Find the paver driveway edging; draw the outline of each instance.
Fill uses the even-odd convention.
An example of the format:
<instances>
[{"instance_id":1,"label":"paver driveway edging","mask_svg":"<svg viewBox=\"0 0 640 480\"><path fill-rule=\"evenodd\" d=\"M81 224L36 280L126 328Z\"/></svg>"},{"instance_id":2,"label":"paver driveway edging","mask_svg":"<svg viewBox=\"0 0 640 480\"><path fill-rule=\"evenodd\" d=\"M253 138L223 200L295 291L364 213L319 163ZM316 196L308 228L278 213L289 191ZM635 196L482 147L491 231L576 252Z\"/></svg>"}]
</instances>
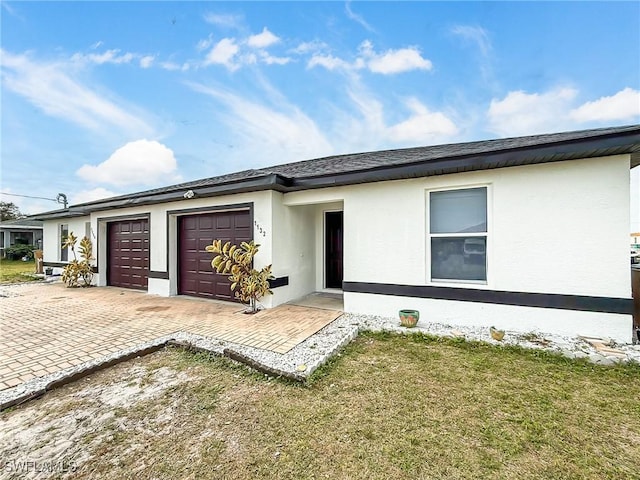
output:
<instances>
[{"instance_id":1,"label":"paver driveway edging","mask_svg":"<svg viewBox=\"0 0 640 480\"><path fill-rule=\"evenodd\" d=\"M41 377L116 354L124 349L135 349L142 345L164 337L174 339L178 332L184 332L229 343L284 354L337 318L341 311L286 304L251 315L244 315L240 304L185 297L162 297L144 292L111 287L99 287L87 289L67 289L62 283L0 286L0 332L0 392Z\"/></svg>"},{"instance_id":2,"label":"paver driveway edging","mask_svg":"<svg viewBox=\"0 0 640 480\"><path fill-rule=\"evenodd\" d=\"M37 378L8 390L0 392L0 411L4 410L37 398L43 395L48 391L55 389L122 362L141 357L159 351L168 345L172 345L194 351L209 353L220 355L220 353L207 348L196 346L185 339L179 339L190 335L184 332L179 332L174 338L168 339L162 338L145 345L122 351L100 360L88 362L73 368L62 370L46 376ZM224 348L222 355L240 363L245 364L258 371L276 377L283 377L298 382L304 382L315 368L304 374L297 372L287 372L259 362L230 348Z\"/></svg>"},{"instance_id":3,"label":"paver driveway edging","mask_svg":"<svg viewBox=\"0 0 640 480\"><path fill-rule=\"evenodd\" d=\"M297 382L305 382L313 372L339 350L354 339L358 333L358 326L343 315L332 322L285 354L281 354L243 345L236 344L185 332L178 332L116 352L116 353L44 376L35 378L12 388L0 391L0 411L39 397L51 390L121 362L158 351L168 345L174 345L192 350L201 351L227 357L268 375L276 377L284 377ZM301 365L306 366L303 371L298 370Z\"/></svg>"}]
</instances>

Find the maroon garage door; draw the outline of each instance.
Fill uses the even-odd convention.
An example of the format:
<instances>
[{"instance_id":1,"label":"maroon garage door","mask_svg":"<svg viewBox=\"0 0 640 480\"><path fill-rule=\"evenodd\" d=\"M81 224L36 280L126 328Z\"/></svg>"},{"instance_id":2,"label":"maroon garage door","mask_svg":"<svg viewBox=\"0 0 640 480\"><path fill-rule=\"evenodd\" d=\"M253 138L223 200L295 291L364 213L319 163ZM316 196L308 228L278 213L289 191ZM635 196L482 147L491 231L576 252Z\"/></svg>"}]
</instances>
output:
<instances>
[{"instance_id":1,"label":"maroon garage door","mask_svg":"<svg viewBox=\"0 0 640 480\"><path fill-rule=\"evenodd\" d=\"M179 217L179 279L178 290L179 294L224 300L234 300L228 279L228 275L215 274L211 265L213 254L206 252L205 247L212 243L214 239L220 239L223 243L229 241L235 244L252 239L251 219L249 210L201 214Z\"/></svg>"},{"instance_id":2,"label":"maroon garage door","mask_svg":"<svg viewBox=\"0 0 640 480\"><path fill-rule=\"evenodd\" d=\"M147 290L149 267L149 223L148 219L131 220L112 222L108 223L108 274L108 285Z\"/></svg>"}]
</instances>

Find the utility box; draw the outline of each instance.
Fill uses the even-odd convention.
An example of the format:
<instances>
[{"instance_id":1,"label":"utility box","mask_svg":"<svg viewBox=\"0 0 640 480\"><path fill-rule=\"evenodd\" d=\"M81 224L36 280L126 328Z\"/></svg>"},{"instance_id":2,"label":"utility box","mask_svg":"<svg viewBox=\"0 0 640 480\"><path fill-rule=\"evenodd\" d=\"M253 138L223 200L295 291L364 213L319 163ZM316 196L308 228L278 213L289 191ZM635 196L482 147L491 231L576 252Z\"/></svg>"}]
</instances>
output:
<instances>
[{"instance_id":1,"label":"utility box","mask_svg":"<svg viewBox=\"0 0 640 480\"><path fill-rule=\"evenodd\" d=\"M43 272L43 251L41 250L34 250L34 256L36 267L36 274L42 274Z\"/></svg>"}]
</instances>

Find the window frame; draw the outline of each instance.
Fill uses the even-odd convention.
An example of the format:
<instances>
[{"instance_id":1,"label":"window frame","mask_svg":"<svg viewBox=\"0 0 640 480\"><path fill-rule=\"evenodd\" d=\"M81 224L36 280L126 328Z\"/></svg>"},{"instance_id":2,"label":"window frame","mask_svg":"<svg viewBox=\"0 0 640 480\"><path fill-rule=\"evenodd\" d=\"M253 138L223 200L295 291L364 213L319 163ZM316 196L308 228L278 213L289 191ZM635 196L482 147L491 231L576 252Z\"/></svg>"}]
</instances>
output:
<instances>
[{"instance_id":1,"label":"window frame","mask_svg":"<svg viewBox=\"0 0 640 480\"><path fill-rule=\"evenodd\" d=\"M426 270L425 274L427 283L436 285L449 284L460 285L465 284L480 288L484 287L488 288L490 281L492 250L492 185L489 183L480 183L478 184L472 184L433 188L426 191L426 222L425 226L426 232ZM484 188L486 192L486 232L441 233L431 233L431 193L448 192L452 191L477 189ZM485 280L452 279L432 277L432 238L468 238L470 237L485 238Z\"/></svg>"},{"instance_id":2,"label":"window frame","mask_svg":"<svg viewBox=\"0 0 640 480\"><path fill-rule=\"evenodd\" d=\"M70 235L69 234L69 225L70 224L66 223L59 224L58 232L59 244L58 242L59 248L59 262L69 262L68 255L68 248L63 248L64 240L65 242L64 236L65 228L66 230L66 236Z\"/></svg>"}]
</instances>

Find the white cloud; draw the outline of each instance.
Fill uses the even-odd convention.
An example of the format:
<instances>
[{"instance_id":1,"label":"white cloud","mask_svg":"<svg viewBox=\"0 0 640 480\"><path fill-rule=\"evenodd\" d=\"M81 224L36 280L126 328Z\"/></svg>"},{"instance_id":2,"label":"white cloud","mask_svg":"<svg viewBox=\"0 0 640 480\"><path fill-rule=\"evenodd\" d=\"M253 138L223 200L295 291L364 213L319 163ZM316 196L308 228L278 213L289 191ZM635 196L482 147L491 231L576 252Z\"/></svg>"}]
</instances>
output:
<instances>
[{"instance_id":1,"label":"white cloud","mask_svg":"<svg viewBox=\"0 0 640 480\"><path fill-rule=\"evenodd\" d=\"M559 87L542 93L528 93L520 91L511 91L502 99L492 99L487 113L488 129L502 136L518 136L584 128L587 123L589 128L600 124L604 126L616 121L636 121L640 116L640 92L630 88L626 88L610 96L603 97L577 105L578 90L568 87Z\"/></svg>"},{"instance_id":2,"label":"white cloud","mask_svg":"<svg viewBox=\"0 0 640 480\"><path fill-rule=\"evenodd\" d=\"M502 136L514 136L544 133L570 128L570 122L567 115L573 101L577 95L577 90L566 87L560 87L544 93L527 93L523 91L511 91L501 100L492 99L487 114L489 123L488 129Z\"/></svg>"},{"instance_id":3,"label":"white cloud","mask_svg":"<svg viewBox=\"0 0 640 480\"><path fill-rule=\"evenodd\" d=\"M433 64L427 59L423 58L419 50L415 47L404 48L395 50L391 49L383 53L376 53L371 42L367 40L362 43L359 48L363 65L366 65L369 70L375 73L390 74L400 73L413 70L430 70Z\"/></svg>"},{"instance_id":4,"label":"white cloud","mask_svg":"<svg viewBox=\"0 0 640 480\"><path fill-rule=\"evenodd\" d=\"M387 74L393 74L402 73L414 70L432 70L432 65L431 61L423 57L420 51L417 47L408 47L395 50L391 49L383 53L379 53L374 50L371 42L367 40L363 42L359 47L359 56L351 63L340 58L330 55L314 54L307 64L308 69L317 66L321 66L329 70L359 70L365 68L374 73Z\"/></svg>"},{"instance_id":5,"label":"white cloud","mask_svg":"<svg viewBox=\"0 0 640 480\"><path fill-rule=\"evenodd\" d=\"M72 205L89 202L96 200L100 200L106 198L112 197L118 195L118 193L112 191L101 187L96 188L87 190L83 190L76 192L72 195L68 204Z\"/></svg>"},{"instance_id":6,"label":"white cloud","mask_svg":"<svg viewBox=\"0 0 640 480\"><path fill-rule=\"evenodd\" d=\"M243 22L243 15L226 14L222 14L206 13L203 18L207 23L226 28L240 28Z\"/></svg>"},{"instance_id":7,"label":"white cloud","mask_svg":"<svg viewBox=\"0 0 640 480\"><path fill-rule=\"evenodd\" d=\"M111 49L99 54L92 53L88 54L75 53L71 58L72 61L94 63L99 65L107 63L118 64L124 64L129 63L137 56L129 52L120 55L118 49Z\"/></svg>"},{"instance_id":8,"label":"white cloud","mask_svg":"<svg viewBox=\"0 0 640 480\"><path fill-rule=\"evenodd\" d=\"M571 118L579 122L603 121L632 120L640 117L640 91L628 87L611 96L605 96L593 101L587 102L570 112Z\"/></svg>"},{"instance_id":9,"label":"white cloud","mask_svg":"<svg viewBox=\"0 0 640 480\"><path fill-rule=\"evenodd\" d=\"M214 45L207 55L204 63L205 65L218 64L223 65L232 71L239 68L238 64L234 63L233 59L239 51L239 47L238 46L233 38L224 38Z\"/></svg>"},{"instance_id":10,"label":"white cloud","mask_svg":"<svg viewBox=\"0 0 640 480\"><path fill-rule=\"evenodd\" d=\"M97 165L84 165L77 170L77 175L88 182L118 186L131 185L148 185L165 184L180 180L177 174L177 163L172 150L158 142L144 139L127 143L118 149L105 161Z\"/></svg>"},{"instance_id":11,"label":"white cloud","mask_svg":"<svg viewBox=\"0 0 640 480\"><path fill-rule=\"evenodd\" d=\"M247 40L247 44L251 47L256 48L266 48L280 41L280 38L275 35L266 28L268 27L264 27L262 33L250 36Z\"/></svg>"},{"instance_id":12,"label":"white cloud","mask_svg":"<svg viewBox=\"0 0 640 480\"><path fill-rule=\"evenodd\" d=\"M213 37L211 34L205 39L201 39L196 46L197 51L201 51L209 49L213 44Z\"/></svg>"},{"instance_id":13,"label":"white cloud","mask_svg":"<svg viewBox=\"0 0 640 480\"><path fill-rule=\"evenodd\" d=\"M260 51L259 54L262 62L268 65L274 65L272 64L280 65L284 65L288 63L292 60L290 57L283 57L273 56L268 53L264 51Z\"/></svg>"},{"instance_id":14,"label":"white cloud","mask_svg":"<svg viewBox=\"0 0 640 480\"><path fill-rule=\"evenodd\" d=\"M484 56L488 55L492 48L492 46L487 31L481 27L477 26L458 25L450 29L452 33L472 42L476 44L478 48Z\"/></svg>"},{"instance_id":15,"label":"white cloud","mask_svg":"<svg viewBox=\"0 0 640 480\"><path fill-rule=\"evenodd\" d=\"M93 44L92 44L90 48L95 50L96 49L103 45L105 43L102 41L98 41Z\"/></svg>"},{"instance_id":16,"label":"white cloud","mask_svg":"<svg viewBox=\"0 0 640 480\"><path fill-rule=\"evenodd\" d=\"M331 55L313 55L307 64L307 68L312 68L316 66L321 66L325 68L330 71L338 69L350 69L351 65L347 62L339 58L335 57Z\"/></svg>"},{"instance_id":17,"label":"white cloud","mask_svg":"<svg viewBox=\"0 0 640 480\"><path fill-rule=\"evenodd\" d=\"M443 112L432 112L416 98L410 98L405 103L408 109L414 113L407 119L388 128L388 134L390 139L395 142L404 143L424 144L438 138L452 136L458 133L458 129L452 120L447 117Z\"/></svg>"},{"instance_id":18,"label":"white cloud","mask_svg":"<svg viewBox=\"0 0 640 480\"><path fill-rule=\"evenodd\" d=\"M125 132L129 135L149 136L153 134L153 129L146 121L132 113L136 108L130 105L119 104L102 96L72 77L73 71L68 64L35 62L26 55L15 55L0 49L0 62L2 69L2 76L6 89L23 97L48 115L72 122L84 128L104 133L106 127Z\"/></svg>"},{"instance_id":19,"label":"white cloud","mask_svg":"<svg viewBox=\"0 0 640 480\"><path fill-rule=\"evenodd\" d=\"M140 67L146 69L146 68L150 68L154 61L155 57L156 56L150 55L146 55L148 56L143 56L140 60Z\"/></svg>"},{"instance_id":20,"label":"white cloud","mask_svg":"<svg viewBox=\"0 0 640 480\"><path fill-rule=\"evenodd\" d=\"M186 62L181 65L177 63L170 61L164 61L159 64L164 70L173 71L179 71L177 70L185 71L189 70L190 66L188 62L187 64Z\"/></svg>"},{"instance_id":21,"label":"white cloud","mask_svg":"<svg viewBox=\"0 0 640 480\"><path fill-rule=\"evenodd\" d=\"M2 0L0 3L1 7L5 10L11 15L16 18L17 18L23 22L25 22L26 21L24 17L17 12L6 0Z\"/></svg>"},{"instance_id":22,"label":"white cloud","mask_svg":"<svg viewBox=\"0 0 640 480\"><path fill-rule=\"evenodd\" d=\"M301 55L311 53L315 53L327 50L328 46L327 44L318 40L312 40L314 41L300 43L298 46L288 51L292 53Z\"/></svg>"},{"instance_id":23,"label":"white cloud","mask_svg":"<svg viewBox=\"0 0 640 480\"><path fill-rule=\"evenodd\" d=\"M394 50L389 50L383 54L373 57L368 63L368 67L373 73L390 74L400 73L415 70L431 70L432 64L429 60L422 57L420 51L413 47Z\"/></svg>"},{"instance_id":24,"label":"white cloud","mask_svg":"<svg viewBox=\"0 0 640 480\"><path fill-rule=\"evenodd\" d=\"M236 152L239 162L246 162L250 158L258 158L266 165L332 154L334 149L314 121L297 107L288 103L278 92L270 91L271 87L267 85L267 96L277 100L277 105L269 105L263 102L253 101L242 95L197 84L187 84L194 90L212 97L225 106L216 113L235 137L234 141L239 147Z\"/></svg>"},{"instance_id":25,"label":"white cloud","mask_svg":"<svg viewBox=\"0 0 640 480\"><path fill-rule=\"evenodd\" d=\"M367 30L371 32L375 32L374 28L360 15L355 13L351 10L350 1L345 2L345 10L348 18L349 18L362 26Z\"/></svg>"},{"instance_id":26,"label":"white cloud","mask_svg":"<svg viewBox=\"0 0 640 480\"><path fill-rule=\"evenodd\" d=\"M416 98L408 98L403 102L410 115L396 123L388 124L385 118L385 110L382 103L355 79L349 88L348 95L360 114L359 118L353 116L343 125L338 129L353 143L356 150L410 146L433 144L449 140L458 133L458 129L453 120L443 112L434 112Z\"/></svg>"},{"instance_id":27,"label":"white cloud","mask_svg":"<svg viewBox=\"0 0 640 480\"><path fill-rule=\"evenodd\" d=\"M257 35L251 36L245 41L240 42L235 38L223 38L213 46L206 56L203 62L203 66L214 65L222 65L231 71L235 71L244 65L253 65L259 62L269 65L284 65L292 61L291 57L270 55L264 48L279 41L280 40L265 27L262 33ZM209 41L200 41L203 42L200 46L205 46Z\"/></svg>"}]
</instances>

